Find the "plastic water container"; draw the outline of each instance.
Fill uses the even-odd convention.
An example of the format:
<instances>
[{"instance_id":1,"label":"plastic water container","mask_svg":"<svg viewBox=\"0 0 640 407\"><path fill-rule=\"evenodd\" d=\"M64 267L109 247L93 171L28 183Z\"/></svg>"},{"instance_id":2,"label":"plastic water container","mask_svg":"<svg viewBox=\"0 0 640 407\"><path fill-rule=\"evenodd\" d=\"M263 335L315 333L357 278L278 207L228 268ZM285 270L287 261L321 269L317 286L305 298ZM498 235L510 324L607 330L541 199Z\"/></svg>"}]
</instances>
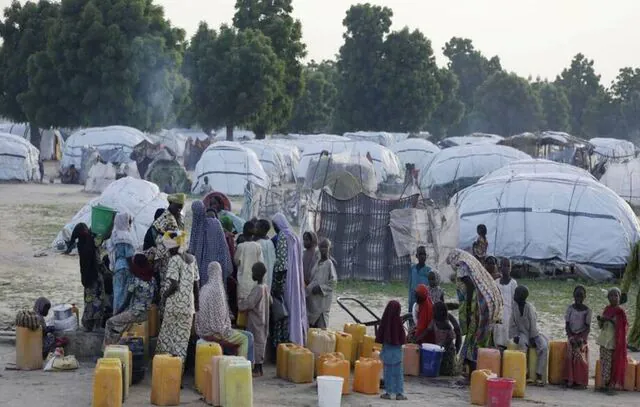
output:
<instances>
[{"instance_id":1,"label":"plastic water container","mask_svg":"<svg viewBox=\"0 0 640 407\"><path fill-rule=\"evenodd\" d=\"M221 406L220 392L221 394L220 385L220 362L224 359L230 356L213 356L210 361L211 371L211 394L210 399L212 400L208 403L217 406Z\"/></svg>"},{"instance_id":2,"label":"plastic water container","mask_svg":"<svg viewBox=\"0 0 640 407\"><path fill-rule=\"evenodd\" d=\"M378 394L380 389L380 375L382 371L382 362L371 358L363 358L355 362L354 377L354 381L353 390L359 393L371 395Z\"/></svg>"},{"instance_id":3,"label":"plastic water container","mask_svg":"<svg viewBox=\"0 0 640 407\"><path fill-rule=\"evenodd\" d=\"M404 375L413 376L420 376L420 346L415 344L407 344L402 346L403 354L403 363Z\"/></svg>"},{"instance_id":4,"label":"plastic water container","mask_svg":"<svg viewBox=\"0 0 640 407\"><path fill-rule=\"evenodd\" d=\"M91 213L91 231L96 234L101 236L106 234L109 230L113 224L114 216L117 212L113 209L105 206L100 205L92 206Z\"/></svg>"},{"instance_id":5,"label":"plastic water container","mask_svg":"<svg viewBox=\"0 0 640 407\"><path fill-rule=\"evenodd\" d=\"M360 355L360 348L363 342L364 338L366 334L366 326L362 324L348 323L344 325L344 332L352 335L351 351L350 360L352 365L359 359Z\"/></svg>"},{"instance_id":6,"label":"plastic water container","mask_svg":"<svg viewBox=\"0 0 640 407\"><path fill-rule=\"evenodd\" d=\"M623 388L627 391L636 391L636 374L637 366L638 362L628 357L628 360L625 372L625 378Z\"/></svg>"},{"instance_id":7,"label":"plastic water container","mask_svg":"<svg viewBox=\"0 0 640 407\"><path fill-rule=\"evenodd\" d=\"M439 346L431 344L423 344L420 350L420 375L427 377L437 377L439 373L440 367L443 357L444 353L444 349Z\"/></svg>"},{"instance_id":8,"label":"plastic water container","mask_svg":"<svg viewBox=\"0 0 640 407\"><path fill-rule=\"evenodd\" d=\"M128 397L129 391L129 387L131 383L132 367L132 353L127 346L123 345L110 345L105 347L103 358L115 358L120 360L123 367L123 401Z\"/></svg>"},{"instance_id":9,"label":"plastic water container","mask_svg":"<svg viewBox=\"0 0 640 407\"><path fill-rule=\"evenodd\" d=\"M375 343L375 337L366 335L363 338L363 340L360 351L360 355L361 357L370 358L373 352L373 348Z\"/></svg>"},{"instance_id":10,"label":"plastic water container","mask_svg":"<svg viewBox=\"0 0 640 407\"><path fill-rule=\"evenodd\" d=\"M596 361L595 374L595 381L594 386L596 390L603 388L602 377L601 362L599 359Z\"/></svg>"},{"instance_id":11,"label":"plastic water container","mask_svg":"<svg viewBox=\"0 0 640 407\"><path fill-rule=\"evenodd\" d=\"M164 354L160 354L153 357L152 368L152 377L151 404L158 406L178 406L180 403L180 388L182 376L182 362L180 358Z\"/></svg>"},{"instance_id":12,"label":"plastic water container","mask_svg":"<svg viewBox=\"0 0 640 407\"><path fill-rule=\"evenodd\" d=\"M210 363L212 357L222 355L222 348L217 342L209 342L202 340L198 340L196 345L195 366L195 371L194 378L196 390L203 394L205 387L204 367Z\"/></svg>"},{"instance_id":13,"label":"plastic water container","mask_svg":"<svg viewBox=\"0 0 640 407\"><path fill-rule=\"evenodd\" d=\"M333 360L326 361L323 370L323 376L330 376L339 377L343 378L342 394L350 394L350 362L346 360L340 359L331 359Z\"/></svg>"},{"instance_id":14,"label":"plastic water container","mask_svg":"<svg viewBox=\"0 0 640 407\"><path fill-rule=\"evenodd\" d=\"M495 378L496 376L491 370L487 369L481 370L476 370L471 374L470 393L470 398L471 404L484 406L486 404L487 394L487 380L491 378Z\"/></svg>"},{"instance_id":15,"label":"plastic water container","mask_svg":"<svg viewBox=\"0 0 640 407\"><path fill-rule=\"evenodd\" d=\"M43 357L42 353L43 347L43 336L41 327L33 331L25 327L16 327L16 367L21 370L35 370L42 369L43 365Z\"/></svg>"},{"instance_id":16,"label":"plastic water container","mask_svg":"<svg viewBox=\"0 0 640 407\"><path fill-rule=\"evenodd\" d=\"M484 348L478 349L477 364L477 370L483 370L487 369L489 370L498 376L500 376L501 372L501 356L500 351L496 349Z\"/></svg>"},{"instance_id":17,"label":"plastic water container","mask_svg":"<svg viewBox=\"0 0 640 407\"><path fill-rule=\"evenodd\" d=\"M225 381L225 393L223 406L227 407L253 407L253 392L252 375L251 362L242 358L233 360L226 366L224 371Z\"/></svg>"},{"instance_id":18,"label":"plastic water container","mask_svg":"<svg viewBox=\"0 0 640 407\"><path fill-rule=\"evenodd\" d=\"M107 359L103 358L98 360L94 373L92 407L121 407L123 399L123 369L120 359L112 358Z\"/></svg>"},{"instance_id":19,"label":"plastic water container","mask_svg":"<svg viewBox=\"0 0 640 407\"><path fill-rule=\"evenodd\" d=\"M208 404L212 404L212 366L213 365L209 364L204 367L204 388L202 393L205 401Z\"/></svg>"},{"instance_id":20,"label":"plastic water container","mask_svg":"<svg viewBox=\"0 0 640 407\"><path fill-rule=\"evenodd\" d=\"M150 337L157 337L159 333L160 325L158 309L157 305L152 304L148 311L148 332Z\"/></svg>"},{"instance_id":21,"label":"plastic water container","mask_svg":"<svg viewBox=\"0 0 640 407\"><path fill-rule=\"evenodd\" d=\"M351 334L343 332L336 332L336 352L339 352L343 354L345 360L352 361L352 347L353 339Z\"/></svg>"},{"instance_id":22,"label":"plastic water container","mask_svg":"<svg viewBox=\"0 0 640 407\"><path fill-rule=\"evenodd\" d=\"M491 378L487 380L487 394L486 407L510 407L515 380L507 378Z\"/></svg>"},{"instance_id":23,"label":"plastic water container","mask_svg":"<svg viewBox=\"0 0 640 407\"><path fill-rule=\"evenodd\" d=\"M224 356L218 363L218 369L219 401L220 405L225 405L227 384L226 383L228 377L226 373L227 371L227 367L233 363L240 361L247 360L242 357L234 356Z\"/></svg>"},{"instance_id":24,"label":"plastic water container","mask_svg":"<svg viewBox=\"0 0 640 407\"><path fill-rule=\"evenodd\" d=\"M144 339L140 337L135 337L130 336L126 337L122 337L119 342L120 345L126 345L132 353L132 365L131 384L137 384L143 380L147 369L147 363L144 352Z\"/></svg>"},{"instance_id":25,"label":"plastic water container","mask_svg":"<svg viewBox=\"0 0 640 407\"><path fill-rule=\"evenodd\" d=\"M287 371L288 377L291 382L299 384L302 383L312 383L314 375L314 364L315 356L311 351L305 348L298 348L296 349L292 349L288 354L288 364Z\"/></svg>"},{"instance_id":26,"label":"plastic water container","mask_svg":"<svg viewBox=\"0 0 640 407\"><path fill-rule=\"evenodd\" d=\"M145 358L149 357L149 336L148 321L143 321L145 322L133 324L129 330L123 334L123 336L138 337L143 338L144 352Z\"/></svg>"},{"instance_id":27,"label":"plastic water container","mask_svg":"<svg viewBox=\"0 0 640 407\"><path fill-rule=\"evenodd\" d=\"M280 343L277 348L276 361L276 369L277 377L284 379L288 379L288 355L290 351L299 347L298 345L291 343Z\"/></svg>"},{"instance_id":28,"label":"plastic water container","mask_svg":"<svg viewBox=\"0 0 640 407\"><path fill-rule=\"evenodd\" d=\"M324 369L327 362L335 360L343 360L345 359L342 353L336 352L328 353L319 356L316 361L315 366L315 372L316 376L320 376L327 375Z\"/></svg>"},{"instance_id":29,"label":"plastic water container","mask_svg":"<svg viewBox=\"0 0 640 407\"><path fill-rule=\"evenodd\" d=\"M549 345L548 379L549 383L555 385L559 385L564 384L564 368L567 351L567 341L551 341Z\"/></svg>"},{"instance_id":30,"label":"plastic water container","mask_svg":"<svg viewBox=\"0 0 640 407\"><path fill-rule=\"evenodd\" d=\"M340 377L330 376L320 376L317 378L318 392L318 403L319 407L341 407L341 402L343 383L344 379Z\"/></svg>"},{"instance_id":31,"label":"plastic water container","mask_svg":"<svg viewBox=\"0 0 640 407\"><path fill-rule=\"evenodd\" d=\"M336 337L334 332L317 329L313 330L313 331L309 330L308 337L307 348L312 352L313 352L316 358L323 354L327 353L331 353L335 351L336 343Z\"/></svg>"},{"instance_id":32,"label":"plastic water container","mask_svg":"<svg viewBox=\"0 0 640 407\"><path fill-rule=\"evenodd\" d=\"M526 361L526 356L523 352L506 350L503 354L503 359L502 374L503 378L514 379L513 393L513 397L524 398L526 387L526 376L527 372Z\"/></svg>"}]
</instances>

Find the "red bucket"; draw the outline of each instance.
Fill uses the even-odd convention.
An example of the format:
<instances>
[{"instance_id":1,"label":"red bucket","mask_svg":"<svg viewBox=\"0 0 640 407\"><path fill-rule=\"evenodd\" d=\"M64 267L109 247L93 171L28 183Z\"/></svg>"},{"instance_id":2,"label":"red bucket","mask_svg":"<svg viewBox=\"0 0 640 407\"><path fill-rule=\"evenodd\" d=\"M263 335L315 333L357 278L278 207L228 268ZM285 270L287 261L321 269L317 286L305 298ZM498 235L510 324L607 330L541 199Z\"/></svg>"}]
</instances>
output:
<instances>
[{"instance_id":1,"label":"red bucket","mask_svg":"<svg viewBox=\"0 0 640 407\"><path fill-rule=\"evenodd\" d=\"M487 380L487 388L486 407L510 407L511 403L513 388L516 380L507 378L491 378Z\"/></svg>"}]
</instances>

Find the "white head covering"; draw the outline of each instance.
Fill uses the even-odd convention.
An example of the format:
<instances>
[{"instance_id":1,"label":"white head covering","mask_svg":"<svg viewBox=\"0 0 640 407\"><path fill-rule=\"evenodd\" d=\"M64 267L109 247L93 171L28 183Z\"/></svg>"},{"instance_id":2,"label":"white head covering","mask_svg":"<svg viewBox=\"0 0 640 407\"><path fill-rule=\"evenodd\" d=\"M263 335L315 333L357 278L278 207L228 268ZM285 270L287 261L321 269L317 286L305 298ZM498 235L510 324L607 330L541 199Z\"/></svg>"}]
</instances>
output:
<instances>
[{"instance_id":1,"label":"white head covering","mask_svg":"<svg viewBox=\"0 0 640 407\"><path fill-rule=\"evenodd\" d=\"M130 228L131 218L129 214L125 212L120 212L116 214L114 221L114 225L111 236L106 245L108 252L111 267L115 267L115 249L117 244L128 244L136 248L135 242L131 233Z\"/></svg>"}]
</instances>

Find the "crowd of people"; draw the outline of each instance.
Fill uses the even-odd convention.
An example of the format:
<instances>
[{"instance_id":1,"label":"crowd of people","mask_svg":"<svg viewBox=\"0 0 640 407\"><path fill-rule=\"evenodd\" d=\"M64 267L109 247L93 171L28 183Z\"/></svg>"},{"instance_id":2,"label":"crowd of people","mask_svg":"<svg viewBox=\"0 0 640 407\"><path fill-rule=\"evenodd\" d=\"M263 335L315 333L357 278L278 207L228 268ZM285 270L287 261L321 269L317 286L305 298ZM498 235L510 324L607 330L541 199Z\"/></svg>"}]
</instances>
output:
<instances>
[{"instance_id":1,"label":"crowd of people","mask_svg":"<svg viewBox=\"0 0 640 407\"><path fill-rule=\"evenodd\" d=\"M510 259L487 256L488 243L486 225L478 225L477 238L469 251L455 249L448 255L447 262L455 272L457 301L448 302L441 287L439 273L426 264L427 256L425 247L418 247L416 253L417 263L411 266L408 274L410 322L411 327L406 337L399 303L391 300L385 309L377 334L376 341L383 344L381 355L384 367L385 392L381 397L389 400L394 393L398 400L405 400L403 386L401 345L407 342L421 344L429 343L441 346L444 351L440 372L442 376L466 375L467 379L476 368L479 348L495 348L503 352L509 348L524 351L527 355L530 348L534 349L537 355L534 377L528 377L531 384L545 386L549 347L549 338L539 330L535 307L528 301L529 289L511 277L511 264ZM626 314L619 304L627 299L618 288L614 288L608 291L609 304L597 318L600 333L596 342L599 347L602 377L602 391L612 394L614 390L623 386L627 361L627 340L628 324ZM574 290L574 303L568 306L565 316L567 341L567 351L564 368L564 379L567 388L586 389L589 379L589 337L593 312L585 305L586 289L579 284ZM448 311L458 307L458 320ZM628 290L628 283L623 286Z\"/></svg>"},{"instance_id":2,"label":"crowd of people","mask_svg":"<svg viewBox=\"0 0 640 407\"><path fill-rule=\"evenodd\" d=\"M275 356L277 344L290 342L305 345L308 327L328 327L333 292L337 282L335 262L330 255L331 242L325 238L319 242L314 232L304 233L304 244L281 213L271 219L252 219L238 226L238 218L225 209L221 199L211 199L207 205L199 200L192 203L192 225L189 234L185 229L183 214L186 197L182 194L168 195L168 207L156 210L154 223L146 233L142 247L138 247L131 231L132 217L126 213L116 213L111 231L104 236L96 236L86 224L81 223L76 226L68 243L67 254L77 247L84 295L83 328L88 331L104 329L104 346L116 343L134 324L146 322L152 303L158 307L161 321L156 353L167 353L182 358L184 367L190 343L199 339L218 342L223 347L254 362L254 375L261 376L266 353Z\"/></svg>"}]
</instances>

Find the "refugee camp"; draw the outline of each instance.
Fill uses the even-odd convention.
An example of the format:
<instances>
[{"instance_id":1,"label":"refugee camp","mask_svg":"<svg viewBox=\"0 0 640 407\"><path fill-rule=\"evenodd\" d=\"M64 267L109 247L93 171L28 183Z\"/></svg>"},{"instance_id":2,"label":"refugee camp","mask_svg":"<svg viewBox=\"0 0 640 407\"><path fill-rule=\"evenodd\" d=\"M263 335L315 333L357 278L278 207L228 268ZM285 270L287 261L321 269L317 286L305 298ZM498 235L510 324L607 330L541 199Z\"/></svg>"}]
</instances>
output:
<instances>
[{"instance_id":1,"label":"refugee camp","mask_svg":"<svg viewBox=\"0 0 640 407\"><path fill-rule=\"evenodd\" d=\"M403 406L578 407L640 404L640 57L631 51L639 33L637 4L624 0L611 3L538 1L533 8L507 1L459 2L205 0L0 0L0 405L61 407L206 406L232 407L293 406ZM523 18L539 23L523 29Z\"/></svg>"}]
</instances>

